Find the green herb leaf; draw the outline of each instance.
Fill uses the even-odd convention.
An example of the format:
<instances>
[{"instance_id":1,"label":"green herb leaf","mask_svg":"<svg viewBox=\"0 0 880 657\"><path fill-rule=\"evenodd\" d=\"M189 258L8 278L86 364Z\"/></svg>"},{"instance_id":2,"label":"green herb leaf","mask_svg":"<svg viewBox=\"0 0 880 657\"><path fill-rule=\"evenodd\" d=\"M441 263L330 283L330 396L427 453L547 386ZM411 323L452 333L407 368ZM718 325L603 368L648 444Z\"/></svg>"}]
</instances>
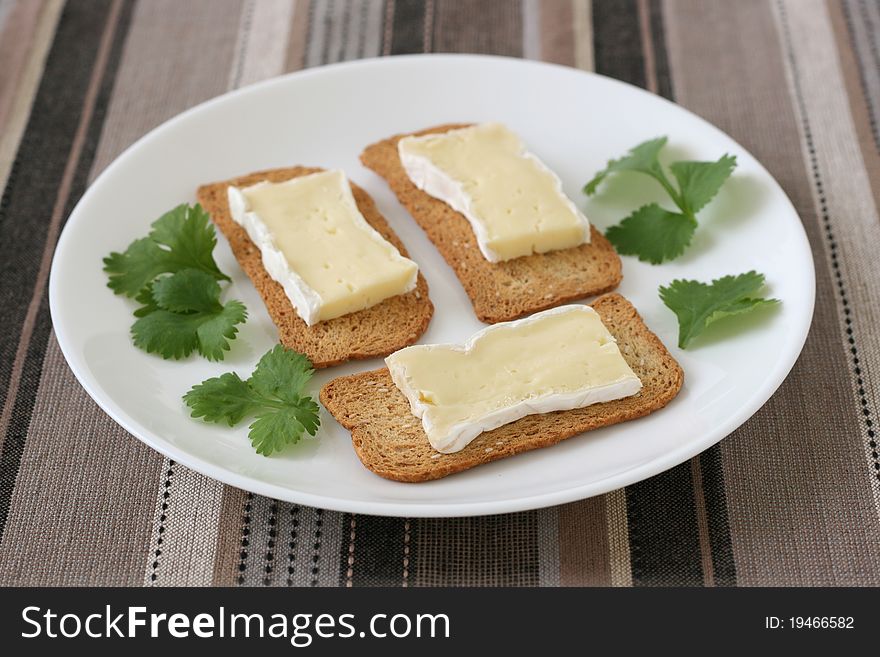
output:
<instances>
[{"instance_id":1,"label":"green herb leaf","mask_svg":"<svg viewBox=\"0 0 880 657\"><path fill-rule=\"evenodd\" d=\"M207 359L213 361L224 360L225 352L230 350L229 341L234 339L238 331L236 325L245 322L247 318L247 309L240 301L230 299L217 313L205 313L202 320L197 329L199 352Z\"/></svg>"},{"instance_id":2,"label":"green herb leaf","mask_svg":"<svg viewBox=\"0 0 880 657\"><path fill-rule=\"evenodd\" d=\"M143 317L159 309L153 297L153 282L146 284L135 297L135 301L139 303L143 307L136 309L133 313L135 317Z\"/></svg>"},{"instance_id":3,"label":"green herb leaf","mask_svg":"<svg viewBox=\"0 0 880 657\"><path fill-rule=\"evenodd\" d=\"M762 298L757 296L764 285L765 279L763 275L753 271L738 275L722 277L708 284L693 280L674 280L666 287L660 286L659 291L662 302L677 315L679 326L679 347L684 348L711 324L725 317L745 313L759 307L778 304L779 300Z\"/></svg>"},{"instance_id":4,"label":"green herb leaf","mask_svg":"<svg viewBox=\"0 0 880 657\"><path fill-rule=\"evenodd\" d=\"M683 213L694 215L706 205L718 192L723 183L729 178L736 166L736 156L724 155L716 162L690 161L675 162L669 167L678 184Z\"/></svg>"},{"instance_id":5,"label":"green herb leaf","mask_svg":"<svg viewBox=\"0 0 880 657\"><path fill-rule=\"evenodd\" d=\"M696 222L681 214L668 211L654 203L641 207L620 223L606 230L606 236L620 254L637 256L641 260L656 264L678 257L690 243L696 227Z\"/></svg>"},{"instance_id":6,"label":"green herb leaf","mask_svg":"<svg viewBox=\"0 0 880 657\"><path fill-rule=\"evenodd\" d=\"M290 402L298 397L301 391L312 375L314 371L310 362L304 355L292 350L286 350L279 345L261 357L248 383L261 395L268 398L276 397L286 402Z\"/></svg>"},{"instance_id":7,"label":"green herb leaf","mask_svg":"<svg viewBox=\"0 0 880 657\"><path fill-rule=\"evenodd\" d=\"M249 415L256 418L249 428L249 437L257 453L267 456L299 441L304 433L314 436L320 424L319 407L311 397L304 395L304 389L313 374L312 365L305 356L278 344L261 358L250 378L244 382L236 373L227 373L194 386L182 399L192 410L191 417L202 418L207 422L224 423L233 426Z\"/></svg>"},{"instance_id":8,"label":"green herb leaf","mask_svg":"<svg viewBox=\"0 0 880 657\"><path fill-rule=\"evenodd\" d=\"M108 286L117 294L123 294L129 296L134 296L141 292L145 286L159 275L170 270L167 261L167 251L163 250L158 244L149 238L141 238L132 242L124 253L113 252L103 260L104 264L104 270L109 276Z\"/></svg>"},{"instance_id":9,"label":"green herb leaf","mask_svg":"<svg viewBox=\"0 0 880 657\"><path fill-rule=\"evenodd\" d=\"M606 168L597 173L585 186L583 191L589 196L595 193L598 187L609 174L620 172L637 172L649 175L657 180L670 194L674 199L676 196L675 191L670 184L663 170L658 158L660 152L667 142L666 136L644 142L633 148L622 158L615 160L611 160L607 163Z\"/></svg>"},{"instance_id":10,"label":"green herb leaf","mask_svg":"<svg viewBox=\"0 0 880 657\"><path fill-rule=\"evenodd\" d=\"M261 408L261 397L233 371L207 380L193 387L184 397L185 403L192 409L191 416L195 418L203 418L206 422L225 423L232 427L246 417L257 413Z\"/></svg>"},{"instance_id":11,"label":"green herb leaf","mask_svg":"<svg viewBox=\"0 0 880 657\"><path fill-rule=\"evenodd\" d=\"M305 430L313 436L317 428L318 416L318 405L310 398L305 398L293 403L289 407L261 415L250 425L249 438L257 453L267 456L290 445L298 443ZM309 422L309 426L303 425L303 420Z\"/></svg>"},{"instance_id":12,"label":"green herb leaf","mask_svg":"<svg viewBox=\"0 0 880 657\"><path fill-rule=\"evenodd\" d=\"M137 299L146 305L134 312L139 319L132 325L132 334L135 345L150 353L156 353L167 359L181 359L197 350L209 360L223 360L224 352L230 350L229 342L237 333L236 325L245 322L248 313L242 302L231 300L224 305L220 301L220 287L209 273L193 269L184 269L170 276L163 277L148 285L137 295Z\"/></svg>"},{"instance_id":13,"label":"green herb leaf","mask_svg":"<svg viewBox=\"0 0 880 657\"><path fill-rule=\"evenodd\" d=\"M165 273L173 273L186 269L195 269L203 272L218 280L230 279L218 269L213 257L213 250L216 243L216 233L207 213L198 204L191 206L182 204L162 216L152 224L152 229L148 237L135 240L123 253L113 252L104 259L104 270L109 276L108 286L116 293L134 297L159 275Z\"/></svg>"},{"instance_id":14,"label":"green herb leaf","mask_svg":"<svg viewBox=\"0 0 880 657\"><path fill-rule=\"evenodd\" d=\"M661 137L638 145L622 158L611 161L585 185L584 192L591 196L610 173L630 171L649 175L659 182L680 212L670 212L653 203L642 207L618 224L608 229L606 235L621 254L638 256L640 260L657 264L680 256L690 243L697 224L696 213L714 197L736 167L735 156L725 155L715 162L684 161L673 163L670 168L678 184L678 190L671 184L659 161L659 154L666 142L666 137Z\"/></svg>"},{"instance_id":15,"label":"green herb leaf","mask_svg":"<svg viewBox=\"0 0 880 657\"><path fill-rule=\"evenodd\" d=\"M155 303L163 309L173 312L181 313L194 312L216 312L221 306L219 299L220 295L220 287L214 278L204 272L194 269L184 269L170 276L163 277L155 281L152 285L152 295Z\"/></svg>"},{"instance_id":16,"label":"green herb leaf","mask_svg":"<svg viewBox=\"0 0 880 657\"><path fill-rule=\"evenodd\" d=\"M114 252L104 259L104 268L109 278L108 285L114 292L132 297L141 305L134 313L137 320L131 328L134 344L140 348L168 359L184 358L196 350L210 360L222 360L237 332L236 326L247 319L246 307L237 300L221 304L219 280L231 280L217 268L213 255L217 237L208 215L199 204L192 206L181 204L154 221L148 237L134 240L123 254Z\"/></svg>"},{"instance_id":17,"label":"green herb leaf","mask_svg":"<svg viewBox=\"0 0 880 657\"><path fill-rule=\"evenodd\" d=\"M200 318L196 316L171 312L159 309L142 316L132 325L131 329L134 345L150 353L157 354L166 359L180 359L189 355L198 348L198 336L197 331Z\"/></svg>"}]
</instances>

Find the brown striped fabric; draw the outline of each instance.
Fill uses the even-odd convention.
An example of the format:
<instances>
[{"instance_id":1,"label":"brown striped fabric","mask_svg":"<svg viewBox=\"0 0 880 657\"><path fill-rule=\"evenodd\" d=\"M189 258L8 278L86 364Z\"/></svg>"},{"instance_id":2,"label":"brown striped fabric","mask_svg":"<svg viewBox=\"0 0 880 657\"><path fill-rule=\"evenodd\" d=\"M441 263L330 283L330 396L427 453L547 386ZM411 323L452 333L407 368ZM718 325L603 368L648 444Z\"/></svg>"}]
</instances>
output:
<instances>
[{"instance_id":1,"label":"brown striped fabric","mask_svg":"<svg viewBox=\"0 0 880 657\"><path fill-rule=\"evenodd\" d=\"M880 7L869 0L301 0L67 0L0 0L0 259L4 329L0 334L0 583L7 585L435 586L880 585L880 467L876 424L880 390L880 274L874 251L880 240ZM757 156L783 186L802 218L816 262L817 299L814 323L802 355L785 384L753 418L717 446L665 473L607 495L542 510L480 518L436 519L386 518L340 513L280 502L228 487L158 455L121 430L88 398L67 368L51 329L46 292L49 259L65 219L88 185L122 150L164 120L210 97L279 74L351 59L423 52L491 53L554 62L619 78L675 101L718 125Z\"/></svg>"},{"instance_id":2,"label":"brown striped fabric","mask_svg":"<svg viewBox=\"0 0 880 657\"><path fill-rule=\"evenodd\" d=\"M62 4L58 0L53 2L6 3L2 19L0 37L0 59L3 63L3 72L0 78L0 175L0 185L5 185L29 112Z\"/></svg>"}]
</instances>

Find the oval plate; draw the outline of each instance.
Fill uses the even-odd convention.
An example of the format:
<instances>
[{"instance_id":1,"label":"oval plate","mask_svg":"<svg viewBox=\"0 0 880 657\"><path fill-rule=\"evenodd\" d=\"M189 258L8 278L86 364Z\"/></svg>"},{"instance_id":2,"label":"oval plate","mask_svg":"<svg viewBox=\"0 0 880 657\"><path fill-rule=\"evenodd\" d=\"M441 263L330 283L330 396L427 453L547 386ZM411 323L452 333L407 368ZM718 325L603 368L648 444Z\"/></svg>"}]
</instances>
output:
<instances>
[{"instance_id":1,"label":"oval plate","mask_svg":"<svg viewBox=\"0 0 880 657\"><path fill-rule=\"evenodd\" d=\"M88 393L121 426L161 453L208 476L255 493L302 504L359 513L413 516L460 516L518 511L572 501L619 488L663 471L708 448L742 424L765 403L791 369L807 336L814 302L814 273L810 250L799 217L779 185L749 153L718 129L678 106L632 86L594 74L532 61L483 56L431 55L363 60L295 73L224 95L177 116L136 142L99 176L74 209L60 239L51 271L50 300L55 331L69 365ZM176 204L193 201L197 185L262 169L300 164L342 168L372 195L427 277L436 312L422 343L462 341L481 327L457 278L382 181L358 162L363 147L391 135L442 123L490 120L506 122L562 179L567 192L602 230L645 202L663 199L652 180L628 173L609 180L597 199L586 200L579 188L607 161L647 138L669 135L669 158L715 159L725 152L737 155L738 167L715 201L703 211L692 247L674 263L656 267L624 257L624 280L618 291L629 298L683 366L687 377L682 392L668 407L652 415L430 483L414 485L385 481L361 467L347 434L323 409L319 435L268 459L255 453L248 442L246 422L233 429L192 420L180 398L193 384L233 369L245 377L278 337L255 290L239 268L222 236L215 254L221 269L234 277L225 297L244 300L251 315L224 362L213 364L195 356L181 362L166 361L133 348L129 335L134 303L111 293L101 268L102 257L147 233L151 221ZM754 269L766 274L772 295L784 301L779 309L728 320L684 351L677 349L677 320L658 298L657 287L679 277L707 280ZM382 366L378 358L321 371L314 377L314 393L329 378Z\"/></svg>"}]
</instances>

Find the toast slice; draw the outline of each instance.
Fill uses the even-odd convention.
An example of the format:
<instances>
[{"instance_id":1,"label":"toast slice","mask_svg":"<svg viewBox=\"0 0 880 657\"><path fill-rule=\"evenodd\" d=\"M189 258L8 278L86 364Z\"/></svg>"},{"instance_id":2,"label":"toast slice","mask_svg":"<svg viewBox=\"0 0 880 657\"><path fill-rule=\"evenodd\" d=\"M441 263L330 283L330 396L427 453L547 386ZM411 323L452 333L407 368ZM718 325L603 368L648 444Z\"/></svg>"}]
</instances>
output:
<instances>
[{"instance_id":1,"label":"toast slice","mask_svg":"<svg viewBox=\"0 0 880 657\"><path fill-rule=\"evenodd\" d=\"M677 395L683 384L683 371L656 335L649 330L634 307L620 294L606 294L591 304L618 343L624 358L643 383L643 389L634 396L577 409L528 416L480 435L461 451L450 454L440 454L431 447L418 418L412 415L407 400L394 384L386 368L338 378L327 383L320 392L320 401L343 426L351 431L355 452L366 467L384 478L405 482L421 482L439 478L518 453L552 445L577 434L647 415L665 406Z\"/></svg>"},{"instance_id":2,"label":"toast slice","mask_svg":"<svg viewBox=\"0 0 880 657\"><path fill-rule=\"evenodd\" d=\"M228 240L235 257L262 297L271 318L277 327L281 343L307 356L316 368L324 368L352 360L387 355L416 341L426 329L433 313L433 306L429 298L426 280L419 271L416 288L408 293L391 297L370 308L308 326L299 316L280 284L270 277L263 266L261 253L248 236L245 230L232 219L227 202L227 189L230 185L245 187L264 180L277 183L323 170L298 166L258 172L230 180L201 186L197 193L198 200ZM406 257L407 251L366 192L351 182L353 194L357 205L367 222Z\"/></svg>"},{"instance_id":3,"label":"toast slice","mask_svg":"<svg viewBox=\"0 0 880 657\"><path fill-rule=\"evenodd\" d=\"M595 227L591 227L591 242L577 247L522 257L497 263L488 262L480 251L471 226L465 217L445 203L418 189L410 180L399 158L397 147L399 139L410 135L400 134L368 146L360 156L362 163L385 179L399 200L425 232L457 275L471 300L476 315L482 322L493 323L511 320L570 301L611 291L618 286L622 278L621 261L611 244ZM416 135L440 133L470 125L466 124L447 124L412 133Z\"/></svg>"}]
</instances>

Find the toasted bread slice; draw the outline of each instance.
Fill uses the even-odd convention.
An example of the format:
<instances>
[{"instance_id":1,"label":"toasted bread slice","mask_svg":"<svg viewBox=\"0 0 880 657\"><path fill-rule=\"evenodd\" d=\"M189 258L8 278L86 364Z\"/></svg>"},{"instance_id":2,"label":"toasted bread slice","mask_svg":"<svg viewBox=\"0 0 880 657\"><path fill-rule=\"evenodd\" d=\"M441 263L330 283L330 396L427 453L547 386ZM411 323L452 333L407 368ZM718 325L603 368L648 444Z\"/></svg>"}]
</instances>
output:
<instances>
[{"instance_id":1,"label":"toasted bread slice","mask_svg":"<svg viewBox=\"0 0 880 657\"><path fill-rule=\"evenodd\" d=\"M497 263L488 262L480 251L471 226L465 217L448 205L420 190L410 181L399 158L397 144L406 134L401 134L368 146L360 156L362 163L386 180L402 205L408 210L455 272L470 298L477 316L482 322L493 323L510 320L574 300L610 291L618 286L622 278L621 261L608 240L595 228L591 227L591 242L577 247L528 256ZM470 124L452 124L434 127L412 134L419 135L438 133L464 127Z\"/></svg>"},{"instance_id":2,"label":"toasted bread slice","mask_svg":"<svg viewBox=\"0 0 880 657\"><path fill-rule=\"evenodd\" d=\"M620 294L606 294L591 304L616 340L625 359L642 382L643 388L637 395L579 409L527 416L516 421L480 435L461 451L450 454L440 454L430 446L419 419L412 415L407 401L394 384L386 368L335 379L327 383L320 392L320 401L343 426L351 431L355 451L365 466L382 477L403 482L420 482L436 479L511 455L555 444L574 435L647 415L665 406L677 395L683 383L683 371L656 335L649 330L633 306Z\"/></svg>"},{"instance_id":3,"label":"toasted bread slice","mask_svg":"<svg viewBox=\"0 0 880 657\"><path fill-rule=\"evenodd\" d=\"M230 216L226 191L229 185L245 187L264 180L279 182L321 171L323 169L298 167L257 172L231 180L204 185L198 189L198 200L227 239L237 260L262 297L272 320L277 327L281 343L306 355L317 369L353 360L387 355L416 341L426 329L433 313L433 306L429 298L426 280L420 271L416 288L408 293L391 297L370 308L308 326L299 316L280 284L271 278L263 266L261 253L241 227ZM366 221L406 257L407 251L366 192L351 182L354 199Z\"/></svg>"}]
</instances>

